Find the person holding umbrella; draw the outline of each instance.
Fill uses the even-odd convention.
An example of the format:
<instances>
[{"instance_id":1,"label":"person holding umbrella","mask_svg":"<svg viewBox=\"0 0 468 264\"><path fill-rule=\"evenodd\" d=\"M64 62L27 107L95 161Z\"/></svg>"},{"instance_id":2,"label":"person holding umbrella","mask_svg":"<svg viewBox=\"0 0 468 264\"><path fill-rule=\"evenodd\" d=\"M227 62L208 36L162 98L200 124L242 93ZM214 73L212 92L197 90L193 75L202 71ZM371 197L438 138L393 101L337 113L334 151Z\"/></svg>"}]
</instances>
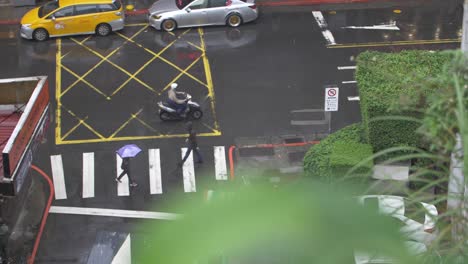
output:
<instances>
[{"instance_id":1,"label":"person holding umbrella","mask_svg":"<svg viewBox=\"0 0 468 264\"><path fill-rule=\"evenodd\" d=\"M125 174L128 177L130 184L131 187L136 187L138 184L132 179L130 171L130 158L134 157L141 152L140 148L134 144L129 144L131 145L126 145L121 148L117 151L116 150L117 153L122 159L121 169L123 170L121 174L116 178L116 182L121 183L121 179Z\"/></svg>"}]
</instances>

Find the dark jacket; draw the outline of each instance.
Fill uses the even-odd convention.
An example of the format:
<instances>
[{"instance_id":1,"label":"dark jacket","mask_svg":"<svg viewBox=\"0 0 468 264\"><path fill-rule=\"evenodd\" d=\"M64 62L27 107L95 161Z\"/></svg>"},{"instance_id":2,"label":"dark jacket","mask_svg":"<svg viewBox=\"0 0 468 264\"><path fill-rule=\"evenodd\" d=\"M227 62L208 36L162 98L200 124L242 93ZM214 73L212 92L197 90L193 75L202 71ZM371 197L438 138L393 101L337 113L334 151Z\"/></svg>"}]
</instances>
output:
<instances>
[{"instance_id":1,"label":"dark jacket","mask_svg":"<svg viewBox=\"0 0 468 264\"><path fill-rule=\"evenodd\" d=\"M198 146L196 134L196 132L192 130L190 130L189 133L189 135L187 139L188 145L193 148L197 148Z\"/></svg>"},{"instance_id":2,"label":"dark jacket","mask_svg":"<svg viewBox=\"0 0 468 264\"><path fill-rule=\"evenodd\" d=\"M128 158L123 158L122 160L121 169L124 171L129 171L130 169L130 159Z\"/></svg>"}]
</instances>

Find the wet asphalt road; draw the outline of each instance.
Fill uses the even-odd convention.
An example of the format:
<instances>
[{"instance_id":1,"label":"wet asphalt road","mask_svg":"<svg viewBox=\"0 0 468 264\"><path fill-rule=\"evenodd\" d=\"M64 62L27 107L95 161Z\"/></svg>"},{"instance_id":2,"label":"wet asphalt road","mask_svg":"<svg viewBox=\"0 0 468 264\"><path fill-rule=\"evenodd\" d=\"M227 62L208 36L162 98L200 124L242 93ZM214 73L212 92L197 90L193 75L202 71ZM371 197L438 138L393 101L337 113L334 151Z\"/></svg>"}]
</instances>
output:
<instances>
[{"instance_id":1,"label":"wet asphalt road","mask_svg":"<svg viewBox=\"0 0 468 264\"><path fill-rule=\"evenodd\" d=\"M279 8L264 8L258 21L234 29L219 27L176 31L174 35L155 31L135 17L123 31L105 38L90 36L67 38L39 43L17 39L17 26L2 26L0 77L5 78L39 75L49 75L52 95L57 95L52 104L57 129L50 129L48 139L36 157L36 163L47 172L51 174L50 155L62 155L68 199L54 201L53 205L114 209L172 211L163 203L173 196L201 199L204 190L217 183L214 178L213 146L229 146L242 141L259 141L289 135L313 138L318 134L328 133L360 120L359 101L348 101L348 96L358 96L353 70L338 70L338 66L355 66L354 58L361 52L370 49L384 51L398 51L404 49L458 49L461 29L460 0L453 3L402 8L400 13L393 8L327 11L321 12L327 24L319 26L309 6L294 12ZM38 263L54 263L65 260L75 263L88 263L93 246L100 239L118 245L122 243L122 236L107 238L106 232L132 233L140 221L109 217L89 217L50 214L38 255ZM197 193L183 193L182 170L176 167L185 132L181 122L163 123L158 119L155 101L165 100L167 85L174 81L180 84L180 89L191 93L195 101L201 102L205 114L202 120L195 122L196 130L201 133L200 146L206 160L204 165L195 167L197 178ZM114 150L127 143L137 143L144 151L133 162L133 174L140 186L132 190L129 197L118 197L114 179L116 174ZM292 121L315 121L324 119L323 114L294 113L295 110L324 109L324 88L328 85L335 85L340 88L339 111L331 113L331 122L317 125L293 125ZM161 162L163 194L151 195L147 183L148 149L161 149ZM96 163L95 198L82 199L82 156L84 152L94 152ZM385 30L350 28L345 27L370 27L378 25L397 26L399 30ZM324 30L331 32L334 42L324 39Z\"/></svg>"}]
</instances>

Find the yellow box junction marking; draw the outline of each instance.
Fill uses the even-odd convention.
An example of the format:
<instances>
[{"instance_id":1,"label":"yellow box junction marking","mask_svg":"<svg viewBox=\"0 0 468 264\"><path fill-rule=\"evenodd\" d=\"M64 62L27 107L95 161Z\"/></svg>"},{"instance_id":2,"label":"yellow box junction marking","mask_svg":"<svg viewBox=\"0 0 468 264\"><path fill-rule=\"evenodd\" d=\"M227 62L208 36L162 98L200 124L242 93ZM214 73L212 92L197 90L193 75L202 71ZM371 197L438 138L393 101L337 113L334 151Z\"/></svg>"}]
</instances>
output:
<instances>
[{"instance_id":1,"label":"yellow box junction marking","mask_svg":"<svg viewBox=\"0 0 468 264\"><path fill-rule=\"evenodd\" d=\"M186 42L203 53L190 64L184 70L161 56L163 52L172 46L177 41L186 41L180 38L193 29L184 30L179 36L160 51L156 53L133 40L148 27L148 24L131 24L125 26L141 26L142 28L130 37L125 36L117 32L118 36L122 37L125 41L122 45L105 56L85 45L85 42L92 37L88 37L81 41L70 38L76 45L84 48L101 59L101 60L81 76L62 64L62 60L72 51L62 54L62 40L57 38L56 71L56 102L57 100L55 138L56 144L73 144L92 143L116 141L165 138L174 138L187 136L187 134L157 134L158 130L140 118L139 115L143 109L131 114L117 129L108 136L103 135L87 123L88 116L81 118L69 109L62 105L61 98L80 82L85 84L98 94L109 100L130 81L134 80L141 84L146 88L159 95L165 91L171 84L184 75L188 77L207 88L208 92L207 97L210 101L211 113L214 119L213 127L202 122L203 126L211 130L211 132L201 133L197 135L202 136L220 136L221 132L216 118L214 90L209 63L206 53L203 35L203 31L200 27L198 31L200 38L201 47L188 41ZM128 76L127 80L108 96L102 91L84 79L87 76L104 62L107 62L114 67ZM177 70L180 73L164 87L159 91L157 91L136 77L139 73L149 65L157 58ZM108 59L123 47L129 41L154 56L145 63L142 67L132 74L123 68ZM119 137L116 135L129 124L133 120L135 120L155 133L155 135L147 136L131 136ZM81 139L73 140L67 139L78 127L84 127L98 137L94 139ZM206 78L205 82L197 78L188 72L201 58L203 62ZM77 123L62 135L62 110L65 110L72 118L76 119ZM63 69L74 77L78 79L62 91L61 69Z\"/></svg>"}]
</instances>

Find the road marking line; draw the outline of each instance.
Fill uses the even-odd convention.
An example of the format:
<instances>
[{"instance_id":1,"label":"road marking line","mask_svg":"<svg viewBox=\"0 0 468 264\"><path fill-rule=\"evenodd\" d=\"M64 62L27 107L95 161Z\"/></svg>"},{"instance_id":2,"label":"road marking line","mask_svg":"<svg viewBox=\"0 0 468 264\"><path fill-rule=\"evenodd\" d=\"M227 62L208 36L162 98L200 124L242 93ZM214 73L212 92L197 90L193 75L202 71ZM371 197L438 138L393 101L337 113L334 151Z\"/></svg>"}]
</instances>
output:
<instances>
[{"instance_id":1,"label":"road marking line","mask_svg":"<svg viewBox=\"0 0 468 264\"><path fill-rule=\"evenodd\" d=\"M129 196L129 181L127 175L126 175L121 178L121 182L119 183L117 183L117 188L118 196ZM122 159L117 153L116 156L117 174L116 178L117 177L121 174L123 170L121 169Z\"/></svg>"},{"instance_id":2,"label":"road marking line","mask_svg":"<svg viewBox=\"0 0 468 264\"><path fill-rule=\"evenodd\" d=\"M330 45L326 47L328 48L353 48L376 47L393 46L416 45L424 45L437 44L441 44L460 43L462 39L444 39L440 40L426 40L408 41L404 41L382 42L378 42L360 43L338 44Z\"/></svg>"},{"instance_id":3,"label":"road marking line","mask_svg":"<svg viewBox=\"0 0 468 264\"><path fill-rule=\"evenodd\" d=\"M195 176L194 169L193 154L193 150L183 165L183 175L184 191L187 192L196 192ZM187 148L183 148L181 149L182 159L187 151Z\"/></svg>"},{"instance_id":4,"label":"road marking line","mask_svg":"<svg viewBox=\"0 0 468 264\"><path fill-rule=\"evenodd\" d=\"M63 167L62 156L60 155L52 155L51 157L50 155L52 173L54 185L55 195L55 199L58 200L63 199L67 199L66 188L65 184Z\"/></svg>"},{"instance_id":5,"label":"road marking line","mask_svg":"<svg viewBox=\"0 0 468 264\"><path fill-rule=\"evenodd\" d=\"M321 29L325 29L328 26L323 16L322 12L318 11L312 11L312 13L316 21Z\"/></svg>"},{"instance_id":6,"label":"road marking line","mask_svg":"<svg viewBox=\"0 0 468 264\"><path fill-rule=\"evenodd\" d=\"M324 30L326 31L322 31L322 34L326 40L329 45L336 45L336 43L332 33L328 30Z\"/></svg>"},{"instance_id":7,"label":"road marking line","mask_svg":"<svg viewBox=\"0 0 468 264\"><path fill-rule=\"evenodd\" d=\"M153 194L161 194L163 193L162 188L161 173L160 160L160 150L158 149L150 149L148 150L149 154L149 165L150 187L150 193Z\"/></svg>"},{"instance_id":8,"label":"road marking line","mask_svg":"<svg viewBox=\"0 0 468 264\"><path fill-rule=\"evenodd\" d=\"M394 30L399 31L400 29L397 25L396 27L396 22L389 24L376 25L370 26L349 26L343 27L341 28L348 29L356 29L375 30Z\"/></svg>"},{"instance_id":9,"label":"road marking line","mask_svg":"<svg viewBox=\"0 0 468 264\"><path fill-rule=\"evenodd\" d=\"M342 81L342 84L353 84L357 83L357 81Z\"/></svg>"},{"instance_id":10,"label":"road marking line","mask_svg":"<svg viewBox=\"0 0 468 264\"><path fill-rule=\"evenodd\" d=\"M318 25L322 31L322 34L326 41L328 45L336 45L335 39L334 39L333 35L330 30L327 29L327 25L326 21L323 16L322 12L318 11L312 11L312 15L313 15Z\"/></svg>"},{"instance_id":11,"label":"road marking line","mask_svg":"<svg viewBox=\"0 0 468 264\"><path fill-rule=\"evenodd\" d=\"M51 206L49 213L64 214L82 215L101 216L116 217L127 218L150 219L174 220L180 217L180 215L172 213L156 212L146 211L124 210L114 209L94 208L72 207L55 206Z\"/></svg>"},{"instance_id":12,"label":"road marking line","mask_svg":"<svg viewBox=\"0 0 468 264\"><path fill-rule=\"evenodd\" d=\"M340 70L354 70L358 67L356 66L338 66L337 69Z\"/></svg>"},{"instance_id":13,"label":"road marking line","mask_svg":"<svg viewBox=\"0 0 468 264\"><path fill-rule=\"evenodd\" d=\"M114 257L111 263L112 264L131 264L131 243L130 234L128 234L124 242L121 246L117 253Z\"/></svg>"},{"instance_id":14,"label":"road marking line","mask_svg":"<svg viewBox=\"0 0 468 264\"><path fill-rule=\"evenodd\" d=\"M223 146L214 146L215 171L216 179L217 180L226 180L228 179L227 174L227 167L226 162L225 147Z\"/></svg>"},{"instance_id":15,"label":"road marking line","mask_svg":"<svg viewBox=\"0 0 468 264\"><path fill-rule=\"evenodd\" d=\"M83 189L82 194L83 198L91 198L95 196L94 188L95 186L95 180L94 159L94 152L89 152L91 153L83 153Z\"/></svg>"},{"instance_id":16,"label":"road marking line","mask_svg":"<svg viewBox=\"0 0 468 264\"><path fill-rule=\"evenodd\" d=\"M215 96L213 83L212 79L211 70L208 58L206 54L206 47L204 39L204 33L203 29L199 26L198 30L200 38L200 43L201 47L204 51L203 53L204 71L205 69L206 82L208 86L208 91L207 98L209 98L211 107L212 116L214 120L214 128L213 133L221 135L221 131L220 131L218 122L216 117Z\"/></svg>"},{"instance_id":17,"label":"road marking line","mask_svg":"<svg viewBox=\"0 0 468 264\"><path fill-rule=\"evenodd\" d=\"M348 96L348 101L360 101L360 97L358 96Z\"/></svg>"}]
</instances>

